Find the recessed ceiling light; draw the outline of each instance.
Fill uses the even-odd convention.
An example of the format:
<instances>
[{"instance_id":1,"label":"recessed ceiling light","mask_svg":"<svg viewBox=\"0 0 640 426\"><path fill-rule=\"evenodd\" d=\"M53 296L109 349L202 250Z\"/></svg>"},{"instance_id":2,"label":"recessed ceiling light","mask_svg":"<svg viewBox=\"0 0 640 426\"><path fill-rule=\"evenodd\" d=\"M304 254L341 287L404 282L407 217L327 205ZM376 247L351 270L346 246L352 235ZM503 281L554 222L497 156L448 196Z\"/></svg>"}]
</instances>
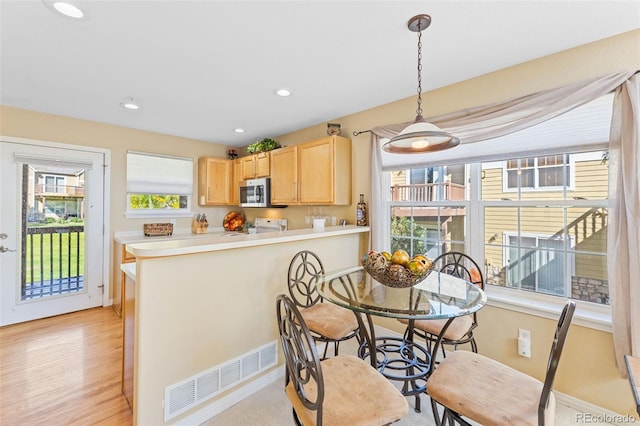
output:
<instances>
[{"instance_id":1,"label":"recessed ceiling light","mask_svg":"<svg viewBox=\"0 0 640 426\"><path fill-rule=\"evenodd\" d=\"M244 133L245 131L245 130L241 128L238 128L234 129L234 132L239 133Z\"/></svg>"},{"instance_id":2,"label":"recessed ceiling light","mask_svg":"<svg viewBox=\"0 0 640 426\"><path fill-rule=\"evenodd\" d=\"M291 95L291 92L287 89L282 88L280 89L275 90L275 94L282 97L287 97Z\"/></svg>"},{"instance_id":3,"label":"recessed ceiling light","mask_svg":"<svg viewBox=\"0 0 640 426\"><path fill-rule=\"evenodd\" d=\"M137 103L133 101L135 100L131 97L128 97L120 103L121 106L127 109L132 110L138 110L141 106Z\"/></svg>"},{"instance_id":4,"label":"recessed ceiling light","mask_svg":"<svg viewBox=\"0 0 640 426\"><path fill-rule=\"evenodd\" d=\"M86 19L87 17L86 13L73 2L68 1L52 0L43 0L45 4L48 8L61 14L67 17L75 19Z\"/></svg>"}]
</instances>

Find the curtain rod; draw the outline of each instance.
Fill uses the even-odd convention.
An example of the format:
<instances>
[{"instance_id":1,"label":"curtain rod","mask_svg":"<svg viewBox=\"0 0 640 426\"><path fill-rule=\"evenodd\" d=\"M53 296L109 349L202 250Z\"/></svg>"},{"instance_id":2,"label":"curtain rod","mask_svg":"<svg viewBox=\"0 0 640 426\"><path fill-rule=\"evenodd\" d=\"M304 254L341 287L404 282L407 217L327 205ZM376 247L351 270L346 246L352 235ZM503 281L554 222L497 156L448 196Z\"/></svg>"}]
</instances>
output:
<instances>
[{"instance_id":1,"label":"curtain rod","mask_svg":"<svg viewBox=\"0 0 640 426\"><path fill-rule=\"evenodd\" d=\"M355 131L353 132L353 136L357 136L363 133L371 132L371 130L366 130L362 131Z\"/></svg>"}]
</instances>

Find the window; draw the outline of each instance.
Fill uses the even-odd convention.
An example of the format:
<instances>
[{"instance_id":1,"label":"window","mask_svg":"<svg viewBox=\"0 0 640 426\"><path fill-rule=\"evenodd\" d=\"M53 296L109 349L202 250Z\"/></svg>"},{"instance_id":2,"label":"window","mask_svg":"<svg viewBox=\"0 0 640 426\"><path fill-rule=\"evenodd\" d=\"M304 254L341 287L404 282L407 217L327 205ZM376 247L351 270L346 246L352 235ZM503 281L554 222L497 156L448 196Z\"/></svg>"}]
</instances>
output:
<instances>
[{"instance_id":1,"label":"window","mask_svg":"<svg viewBox=\"0 0 640 426\"><path fill-rule=\"evenodd\" d=\"M407 177L416 175L411 169L392 171L391 202L391 250L402 248L411 254L424 253L433 258L445 251L472 252L471 242L477 242L474 247L483 247L483 252L477 251L473 256L485 265L486 284L513 290L575 299L602 305L609 304L606 248L608 173L605 150L592 151L509 159L501 161L436 167L442 177L440 183L400 185ZM502 181L512 169L529 170L538 183L537 191L528 191L532 180L518 175L510 192L505 193ZM552 176L553 184L550 191L539 185L540 176ZM575 175L573 185L569 185L571 175ZM568 174L569 166L575 170ZM430 190L422 190L426 184Z\"/></svg>"},{"instance_id":2,"label":"window","mask_svg":"<svg viewBox=\"0 0 640 426\"><path fill-rule=\"evenodd\" d=\"M128 151L127 156L127 217L181 216L191 216L190 206L193 189L193 160L189 158L173 157L155 154Z\"/></svg>"},{"instance_id":3,"label":"window","mask_svg":"<svg viewBox=\"0 0 640 426\"><path fill-rule=\"evenodd\" d=\"M613 95L610 93L549 120L523 130L493 139L464 144L450 150L403 156L381 152L380 163L384 181L390 180L389 203L390 240L394 246L426 251L431 258L443 251L456 249L467 253L484 266L489 302L493 305L543 316L563 305L565 297L579 301L581 325L607 331L610 318L607 260L608 148L612 116ZM442 181L428 177L430 170L439 171Z\"/></svg>"},{"instance_id":4,"label":"window","mask_svg":"<svg viewBox=\"0 0 640 426\"><path fill-rule=\"evenodd\" d=\"M565 183L570 187L572 182L571 175L572 170L568 155L551 155L544 156L509 160L505 162L505 183L504 181L505 192L518 189L518 188L536 190L562 190Z\"/></svg>"},{"instance_id":5,"label":"window","mask_svg":"<svg viewBox=\"0 0 640 426\"><path fill-rule=\"evenodd\" d=\"M400 170L392 173L391 202L391 250L403 249L412 255L425 253L429 258L433 258L446 251L465 251L466 214L467 205L465 185L467 172L464 166L447 167L440 166L427 168Z\"/></svg>"},{"instance_id":6,"label":"window","mask_svg":"<svg viewBox=\"0 0 640 426\"><path fill-rule=\"evenodd\" d=\"M548 294L563 296L568 293L565 283L569 282L574 270L574 258L566 260L571 270L569 274L564 273L565 256L564 241L561 237L552 236L532 235L528 236L509 233L505 233L506 247L503 254L503 258L506 263L502 266L506 269L506 286L520 288Z\"/></svg>"},{"instance_id":7,"label":"window","mask_svg":"<svg viewBox=\"0 0 640 426\"><path fill-rule=\"evenodd\" d=\"M506 169L497 163L483 163L481 167L483 172L480 207L484 212L484 232L487 237L484 246L484 258L487 282L494 285L559 296L601 304L609 304L606 256L608 170L606 160L606 151L594 151L521 159L510 159L505 161ZM542 176L553 176L546 181L554 181L548 190L538 184L535 192L528 191L530 180L519 175L509 195L505 194L497 183L502 173L510 173L510 165L516 165L522 170L523 165L532 165L541 170L548 169ZM571 166L573 173L567 172ZM537 170L532 176L539 175Z\"/></svg>"},{"instance_id":8,"label":"window","mask_svg":"<svg viewBox=\"0 0 640 426\"><path fill-rule=\"evenodd\" d=\"M45 187L43 192L50 193L65 193L65 177L63 176L44 175Z\"/></svg>"}]
</instances>

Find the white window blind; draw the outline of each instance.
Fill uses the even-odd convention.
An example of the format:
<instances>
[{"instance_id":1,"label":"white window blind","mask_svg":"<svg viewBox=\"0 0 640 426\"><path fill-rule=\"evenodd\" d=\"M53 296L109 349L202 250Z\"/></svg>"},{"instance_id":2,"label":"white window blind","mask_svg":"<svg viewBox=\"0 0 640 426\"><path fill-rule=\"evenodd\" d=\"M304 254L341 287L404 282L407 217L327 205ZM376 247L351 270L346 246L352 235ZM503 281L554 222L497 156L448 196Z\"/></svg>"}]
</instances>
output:
<instances>
[{"instance_id":1,"label":"white window blind","mask_svg":"<svg viewBox=\"0 0 640 426\"><path fill-rule=\"evenodd\" d=\"M193 159L132 151L127 151L127 194L160 194L183 195L193 195Z\"/></svg>"},{"instance_id":2,"label":"white window blind","mask_svg":"<svg viewBox=\"0 0 640 426\"><path fill-rule=\"evenodd\" d=\"M461 164L474 162L502 160L519 157L532 156L541 152L552 154L583 151L592 148L603 148L608 145L611 122L613 97L611 93L545 122L511 134L488 140L467 144L463 143L457 147L443 151L421 154L392 154L382 151L382 170L387 171L425 166Z\"/></svg>"}]
</instances>

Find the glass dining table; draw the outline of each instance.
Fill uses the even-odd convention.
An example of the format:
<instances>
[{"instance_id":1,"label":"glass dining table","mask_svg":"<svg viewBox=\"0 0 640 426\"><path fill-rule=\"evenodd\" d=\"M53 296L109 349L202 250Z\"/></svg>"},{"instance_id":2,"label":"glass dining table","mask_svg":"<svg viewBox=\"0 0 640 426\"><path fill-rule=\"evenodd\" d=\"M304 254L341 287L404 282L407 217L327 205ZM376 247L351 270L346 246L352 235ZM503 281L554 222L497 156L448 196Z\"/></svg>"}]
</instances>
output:
<instances>
[{"instance_id":1,"label":"glass dining table","mask_svg":"<svg viewBox=\"0 0 640 426\"><path fill-rule=\"evenodd\" d=\"M420 412L420 395L426 391L426 381L435 367L435 356L438 352L443 334L456 317L472 314L482 308L487 303L486 294L476 285L463 279L443 273L433 271L421 282L411 287L400 288L383 285L371 279L360 265L346 269L325 273L318 287L319 294L324 300L354 311L359 324L360 342L358 356L363 359L369 359L372 366L389 379L402 382L402 393L406 396L416 396L415 411ZM434 319L448 319L435 344L430 348L413 341L413 325L415 320L431 320ZM403 336L376 336L372 316L384 317L409 320L409 324Z\"/></svg>"}]
</instances>

